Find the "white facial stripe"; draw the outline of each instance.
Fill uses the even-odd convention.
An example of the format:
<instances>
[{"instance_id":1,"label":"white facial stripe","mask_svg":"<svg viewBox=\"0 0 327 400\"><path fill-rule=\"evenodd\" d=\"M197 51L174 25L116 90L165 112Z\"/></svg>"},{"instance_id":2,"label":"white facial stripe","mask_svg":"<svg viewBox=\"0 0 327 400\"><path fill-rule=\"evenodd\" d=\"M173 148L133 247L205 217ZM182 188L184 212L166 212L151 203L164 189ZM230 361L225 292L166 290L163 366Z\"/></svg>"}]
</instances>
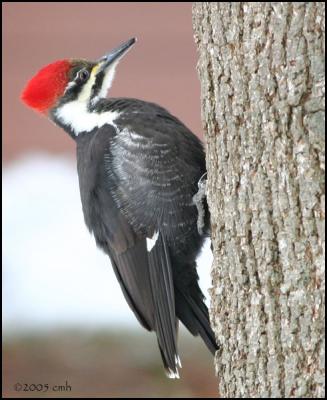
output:
<instances>
[{"instance_id":1,"label":"white facial stripe","mask_svg":"<svg viewBox=\"0 0 327 400\"><path fill-rule=\"evenodd\" d=\"M106 124L109 124L113 126L117 129L117 127L114 122L115 120L120 114L119 112L113 112L109 111L100 113L92 112L88 111L88 104L91 98L92 88L95 82L97 72L99 67L95 66L92 70L90 77L83 88L77 99L67 103L57 109L55 115L63 124L70 126L77 137L80 132L89 132ZM101 97L105 97L114 77L115 68L118 63L117 61L107 72L101 89L95 100L97 100ZM67 86L66 90L76 84L75 82L70 82Z\"/></svg>"},{"instance_id":2,"label":"white facial stripe","mask_svg":"<svg viewBox=\"0 0 327 400\"><path fill-rule=\"evenodd\" d=\"M72 81L68 83L65 89L64 94L71 88L75 86L76 86L76 82L74 81Z\"/></svg>"},{"instance_id":3,"label":"white facial stripe","mask_svg":"<svg viewBox=\"0 0 327 400\"><path fill-rule=\"evenodd\" d=\"M103 81L101 89L98 94L99 99L100 98L102 98L106 97L107 93L111 86L115 75L116 69L117 64L118 66L118 61L111 65L109 69L106 73Z\"/></svg>"},{"instance_id":4,"label":"white facial stripe","mask_svg":"<svg viewBox=\"0 0 327 400\"><path fill-rule=\"evenodd\" d=\"M92 69L90 77L82 89L77 99L65 104L56 110L55 115L63 124L70 126L76 136L82 132L90 132L95 128L99 128L107 123L117 128L114 122L120 114L119 112L113 112L109 111L100 113L92 112L88 111L88 105L90 100L94 106L99 99L106 97L107 93L111 86L115 75L116 66L118 65L119 60L118 60L110 66L105 75L103 81L102 86L98 94L91 100L92 89L96 79L96 75L100 66L99 64ZM66 91L77 83L71 81L67 86L65 91Z\"/></svg>"},{"instance_id":5,"label":"white facial stripe","mask_svg":"<svg viewBox=\"0 0 327 400\"><path fill-rule=\"evenodd\" d=\"M116 69L117 66L121 59L130 51L131 47L125 51L115 62L111 64L105 75L101 89L98 94L98 98L102 98L106 97L107 93L111 86L115 75Z\"/></svg>"},{"instance_id":6,"label":"white facial stripe","mask_svg":"<svg viewBox=\"0 0 327 400\"><path fill-rule=\"evenodd\" d=\"M96 78L96 71L98 70L97 66L93 68L90 76L88 80L84 86L78 97L77 101L80 102L85 102L87 103L90 99L93 85L94 85Z\"/></svg>"},{"instance_id":7,"label":"white facial stripe","mask_svg":"<svg viewBox=\"0 0 327 400\"><path fill-rule=\"evenodd\" d=\"M104 77L102 86L100 91L98 95L101 98L106 97L109 89L111 88L112 82L115 76L116 70L116 68L120 60L130 51L132 46L123 53L115 62L110 65L109 69L106 73L105 77Z\"/></svg>"},{"instance_id":8,"label":"white facial stripe","mask_svg":"<svg viewBox=\"0 0 327 400\"><path fill-rule=\"evenodd\" d=\"M118 117L121 113L111 111L100 113L92 112L88 111L87 102L75 101L65 104L56 110L56 117L63 123L70 126L76 136L82 132L89 132L106 124L109 124L117 128L114 122Z\"/></svg>"}]
</instances>

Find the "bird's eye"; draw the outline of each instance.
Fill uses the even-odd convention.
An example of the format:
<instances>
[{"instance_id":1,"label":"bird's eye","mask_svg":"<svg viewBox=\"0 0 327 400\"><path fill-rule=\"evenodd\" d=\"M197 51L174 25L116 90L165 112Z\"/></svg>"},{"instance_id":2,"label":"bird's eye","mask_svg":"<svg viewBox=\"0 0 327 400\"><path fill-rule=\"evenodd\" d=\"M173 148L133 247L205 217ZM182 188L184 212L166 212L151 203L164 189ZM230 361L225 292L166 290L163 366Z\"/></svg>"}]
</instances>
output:
<instances>
[{"instance_id":1,"label":"bird's eye","mask_svg":"<svg viewBox=\"0 0 327 400\"><path fill-rule=\"evenodd\" d=\"M83 69L78 72L78 79L84 82L85 81L89 78L89 74L88 70L84 69Z\"/></svg>"}]
</instances>

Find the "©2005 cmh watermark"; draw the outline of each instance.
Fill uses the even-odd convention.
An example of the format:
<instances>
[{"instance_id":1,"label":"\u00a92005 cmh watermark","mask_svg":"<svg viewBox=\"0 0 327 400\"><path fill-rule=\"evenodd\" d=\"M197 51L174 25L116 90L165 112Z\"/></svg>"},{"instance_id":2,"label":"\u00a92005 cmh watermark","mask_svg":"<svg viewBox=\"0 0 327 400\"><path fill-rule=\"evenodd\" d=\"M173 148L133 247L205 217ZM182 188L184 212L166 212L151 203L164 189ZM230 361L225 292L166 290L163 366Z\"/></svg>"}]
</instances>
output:
<instances>
[{"instance_id":1,"label":"\u00a92005 cmh watermark","mask_svg":"<svg viewBox=\"0 0 327 400\"><path fill-rule=\"evenodd\" d=\"M67 381L66 380L65 384L54 384L42 383L44 384L38 383L32 383L18 382L13 385L15 391L18 392L51 392L68 392L72 391L72 387L69 385Z\"/></svg>"}]
</instances>

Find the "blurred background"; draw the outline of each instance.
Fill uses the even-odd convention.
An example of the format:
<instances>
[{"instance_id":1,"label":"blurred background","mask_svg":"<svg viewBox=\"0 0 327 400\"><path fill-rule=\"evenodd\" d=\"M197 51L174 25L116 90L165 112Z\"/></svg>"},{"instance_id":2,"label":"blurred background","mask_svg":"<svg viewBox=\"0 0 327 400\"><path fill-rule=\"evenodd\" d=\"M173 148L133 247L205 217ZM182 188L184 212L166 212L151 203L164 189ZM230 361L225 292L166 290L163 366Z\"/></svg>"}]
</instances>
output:
<instances>
[{"instance_id":1,"label":"blurred background","mask_svg":"<svg viewBox=\"0 0 327 400\"><path fill-rule=\"evenodd\" d=\"M202 137L200 115L200 88L196 71L197 55L193 39L191 3L32 3L9 3L2 3L3 33L3 158L3 370L3 396L12 397L62 396L67 397L93 396L98 397L216 397L217 387L212 358L200 339L194 338L184 329L180 330L179 346L183 367L180 380L170 380L165 377L155 337L140 327L126 303L114 276L108 258L97 249L84 224L79 196L74 143L65 133L45 119L23 106L19 99L23 87L38 69L54 60L66 58L79 58L96 59L128 38L136 36L139 41L119 65L110 96L135 97L159 103L181 119L193 132ZM208 242L197 262L202 289L206 294L211 283L210 276L211 254ZM15 383L60 385L64 390L41 393L34 390L27 392L18 392L13 388Z\"/></svg>"}]
</instances>

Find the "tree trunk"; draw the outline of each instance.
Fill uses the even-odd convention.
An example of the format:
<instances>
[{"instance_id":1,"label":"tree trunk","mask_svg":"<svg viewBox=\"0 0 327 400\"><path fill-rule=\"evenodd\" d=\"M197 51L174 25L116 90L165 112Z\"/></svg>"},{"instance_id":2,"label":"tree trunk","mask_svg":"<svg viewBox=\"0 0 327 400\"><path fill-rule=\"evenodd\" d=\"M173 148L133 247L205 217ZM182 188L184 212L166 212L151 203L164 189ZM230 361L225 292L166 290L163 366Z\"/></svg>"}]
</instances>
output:
<instances>
[{"instance_id":1,"label":"tree trunk","mask_svg":"<svg viewBox=\"0 0 327 400\"><path fill-rule=\"evenodd\" d=\"M212 268L213 288L211 292L211 323L221 347L215 359L220 395L224 397L324 397L324 131L324 3L229 3L210 3L194 3L193 10L193 22L199 54L198 70L201 83L202 117L205 131L208 175L207 194L211 215L214 262Z\"/></svg>"}]
</instances>

